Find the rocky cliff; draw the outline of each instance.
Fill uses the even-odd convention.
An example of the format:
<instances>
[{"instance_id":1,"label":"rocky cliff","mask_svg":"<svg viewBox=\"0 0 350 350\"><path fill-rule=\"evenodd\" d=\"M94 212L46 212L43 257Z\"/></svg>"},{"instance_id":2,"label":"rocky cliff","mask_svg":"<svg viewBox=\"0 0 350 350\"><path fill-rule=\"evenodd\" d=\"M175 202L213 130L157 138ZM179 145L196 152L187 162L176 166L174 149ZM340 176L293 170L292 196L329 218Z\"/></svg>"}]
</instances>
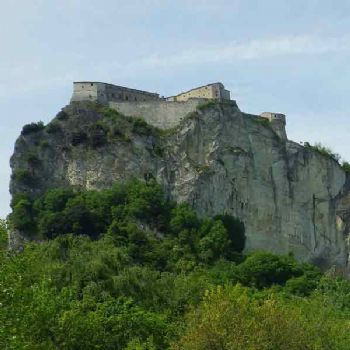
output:
<instances>
[{"instance_id":1,"label":"rocky cliff","mask_svg":"<svg viewBox=\"0 0 350 350\"><path fill-rule=\"evenodd\" d=\"M168 196L178 201L188 201L202 216L226 213L236 216L244 222L246 230L246 250L258 249L286 254L292 252L298 259L313 262L323 267L337 266L344 269L347 264L348 248L346 243L350 225L350 181L336 161L309 148L287 140L274 130L274 125L259 117L242 113L235 103L211 103L198 107L197 111L190 113L174 129L160 130L147 124L143 120L127 117L104 107L82 103L68 105L45 127L38 125L26 126L17 141L11 163L12 171L11 192L15 199L25 193L35 196L52 187L75 186L90 189L100 189L109 186L116 180L124 180L134 176L146 179L154 177L162 184Z\"/></svg>"}]
</instances>

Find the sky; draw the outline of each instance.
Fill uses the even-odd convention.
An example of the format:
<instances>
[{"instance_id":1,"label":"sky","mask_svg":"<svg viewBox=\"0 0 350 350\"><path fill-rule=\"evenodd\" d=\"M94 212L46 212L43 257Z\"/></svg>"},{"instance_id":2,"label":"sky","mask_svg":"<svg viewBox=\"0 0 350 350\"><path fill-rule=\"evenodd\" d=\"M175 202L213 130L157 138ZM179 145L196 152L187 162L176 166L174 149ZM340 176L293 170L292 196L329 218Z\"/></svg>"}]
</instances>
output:
<instances>
[{"instance_id":1,"label":"sky","mask_svg":"<svg viewBox=\"0 0 350 350\"><path fill-rule=\"evenodd\" d=\"M341 155L344 160L350 160L350 97L350 0L212 0L93 0L0 0L0 133L0 219L9 213L10 195L8 191L10 175L9 161L17 138L24 124L38 121L49 122L62 107L68 104L72 91L72 82L81 80L102 81L158 93L167 96L212 82L221 81L231 92L231 98L236 100L241 110L248 113L259 114L264 111L281 112L287 114L287 132L289 139L296 141L320 142Z\"/></svg>"}]
</instances>

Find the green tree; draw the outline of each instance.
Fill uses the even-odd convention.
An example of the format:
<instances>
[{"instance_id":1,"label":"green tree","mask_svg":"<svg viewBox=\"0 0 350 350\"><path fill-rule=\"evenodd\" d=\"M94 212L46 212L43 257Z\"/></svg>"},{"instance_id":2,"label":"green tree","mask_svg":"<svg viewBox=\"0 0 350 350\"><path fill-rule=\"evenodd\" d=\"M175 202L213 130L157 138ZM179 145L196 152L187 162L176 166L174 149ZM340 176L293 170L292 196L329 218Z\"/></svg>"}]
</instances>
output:
<instances>
[{"instance_id":1,"label":"green tree","mask_svg":"<svg viewBox=\"0 0 350 350\"><path fill-rule=\"evenodd\" d=\"M7 249L8 241L8 229L6 220L2 219L0 219L0 252L3 251L5 251Z\"/></svg>"},{"instance_id":2,"label":"green tree","mask_svg":"<svg viewBox=\"0 0 350 350\"><path fill-rule=\"evenodd\" d=\"M271 253L261 252L256 252L247 257L245 261L236 268L238 281L247 286L253 286L257 288L262 288L271 286L273 284L284 284L289 278L301 276L303 273L301 266L297 264L293 258L286 256L278 256Z\"/></svg>"},{"instance_id":3,"label":"green tree","mask_svg":"<svg viewBox=\"0 0 350 350\"><path fill-rule=\"evenodd\" d=\"M300 299L286 300L271 294L263 299L255 297L249 289L237 285L232 287L219 287L207 292L206 296L200 306L189 313L184 333L179 341L173 344L172 349L200 350L211 349L221 349L234 350L243 349L252 350L257 349L262 350L277 349L281 350L320 349L348 349L350 323L344 321L342 316L333 313L320 299L316 298L306 301Z\"/></svg>"}]
</instances>

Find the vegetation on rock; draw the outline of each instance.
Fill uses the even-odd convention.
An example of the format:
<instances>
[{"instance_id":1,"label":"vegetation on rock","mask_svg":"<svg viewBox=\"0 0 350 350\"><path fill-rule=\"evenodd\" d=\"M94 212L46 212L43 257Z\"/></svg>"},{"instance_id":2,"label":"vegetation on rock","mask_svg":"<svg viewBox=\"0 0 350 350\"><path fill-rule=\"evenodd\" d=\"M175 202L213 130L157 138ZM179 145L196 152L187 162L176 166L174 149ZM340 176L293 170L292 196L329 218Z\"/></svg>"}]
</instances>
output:
<instances>
[{"instance_id":1,"label":"vegetation on rock","mask_svg":"<svg viewBox=\"0 0 350 350\"><path fill-rule=\"evenodd\" d=\"M305 143L304 146L314 151L315 151L323 156L334 160L338 163L340 159L340 155L336 153L333 152L329 147L325 146L320 143L316 143L313 145L308 144L310 143Z\"/></svg>"},{"instance_id":2,"label":"vegetation on rock","mask_svg":"<svg viewBox=\"0 0 350 350\"><path fill-rule=\"evenodd\" d=\"M342 165L342 169L347 173L350 173L350 163L346 161L343 161L341 167Z\"/></svg>"},{"instance_id":3,"label":"vegetation on rock","mask_svg":"<svg viewBox=\"0 0 350 350\"><path fill-rule=\"evenodd\" d=\"M38 132L44 129L45 127L44 123L41 121L36 123L31 123L23 126L21 133L22 136L27 135L29 134Z\"/></svg>"}]
</instances>

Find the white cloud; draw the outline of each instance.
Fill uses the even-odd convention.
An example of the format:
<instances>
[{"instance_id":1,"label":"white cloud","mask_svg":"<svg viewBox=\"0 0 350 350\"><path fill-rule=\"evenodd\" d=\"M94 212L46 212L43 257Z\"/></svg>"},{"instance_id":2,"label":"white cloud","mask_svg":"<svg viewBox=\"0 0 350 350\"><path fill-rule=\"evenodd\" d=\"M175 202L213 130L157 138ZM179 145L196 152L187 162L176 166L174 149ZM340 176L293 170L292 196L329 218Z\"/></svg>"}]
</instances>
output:
<instances>
[{"instance_id":1,"label":"white cloud","mask_svg":"<svg viewBox=\"0 0 350 350\"><path fill-rule=\"evenodd\" d=\"M103 61L93 62L89 59L74 54L64 58L60 65L54 65L54 69L43 62L37 62L23 61L9 67L0 62L0 71L3 77L4 84L0 84L0 96L3 98L19 92L26 92L43 90L50 86L64 86L69 81L83 77L94 80L107 79L111 76L128 79L132 75L138 74L144 70L173 69L180 67L203 66L217 63L226 64L250 60L260 60L282 56L299 55L315 55L350 51L350 35L339 37L319 37L308 35L300 35L260 39L243 42L234 41L215 45L198 46L178 52L161 52L131 60L128 62L108 59Z\"/></svg>"},{"instance_id":2,"label":"white cloud","mask_svg":"<svg viewBox=\"0 0 350 350\"><path fill-rule=\"evenodd\" d=\"M350 36L336 37L319 37L307 35L292 36L253 40L246 42L242 42L234 41L217 45L198 47L190 50L186 50L169 55L156 54L144 58L141 63L145 66L151 67L187 65L202 63L203 64L221 62L226 64L237 61L266 59L278 56L295 55L305 55L322 54L345 51L350 51Z\"/></svg>"}]
</instances>

